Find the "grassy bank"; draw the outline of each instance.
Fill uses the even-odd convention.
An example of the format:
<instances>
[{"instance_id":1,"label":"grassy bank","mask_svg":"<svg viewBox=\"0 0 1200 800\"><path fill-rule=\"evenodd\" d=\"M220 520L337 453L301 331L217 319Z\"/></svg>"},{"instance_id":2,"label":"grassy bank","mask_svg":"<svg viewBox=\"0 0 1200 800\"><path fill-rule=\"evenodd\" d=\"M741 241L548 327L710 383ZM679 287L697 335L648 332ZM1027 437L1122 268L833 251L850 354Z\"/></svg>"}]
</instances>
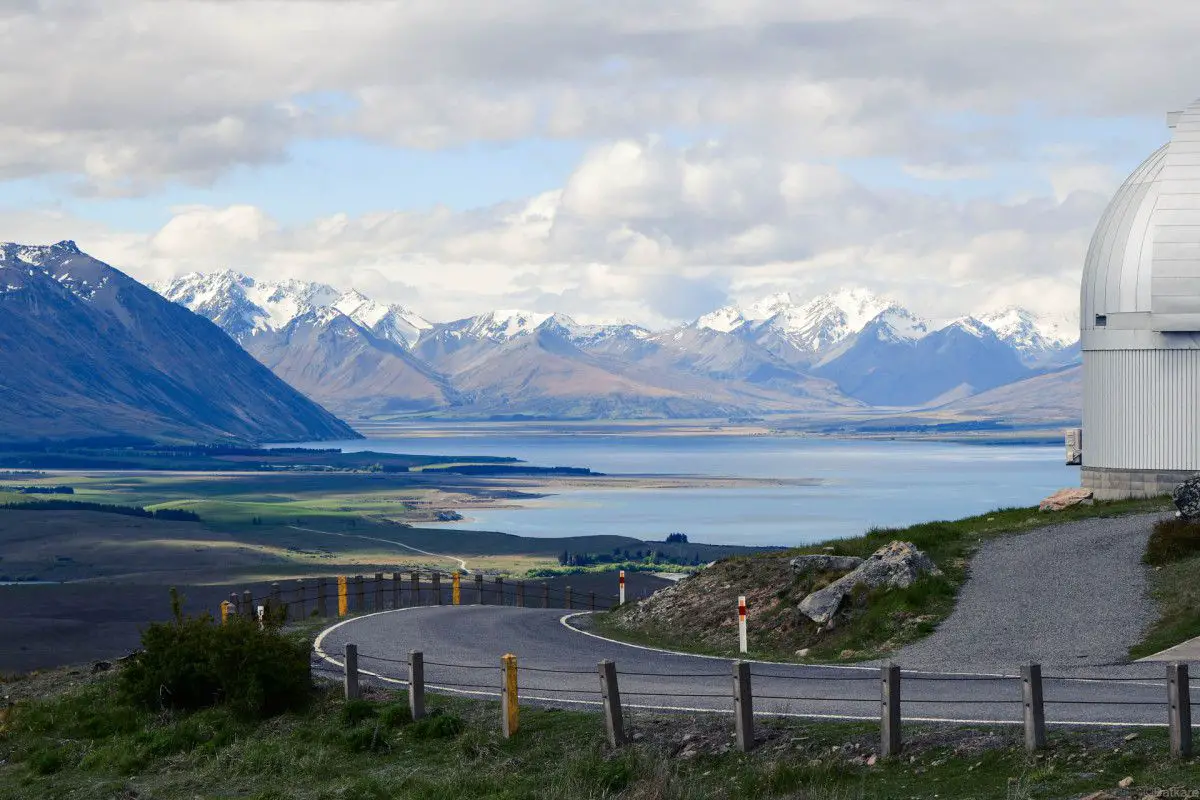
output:
<instances>
[{"instance_id":1,"label":"grassy bank","mask_svg":"<svg viewBox=\"0 0 1200 800\"><path fill-rule=\"evenodd\" d=\"M862 536L835 540L778 554L768 553L726 559L677 585L661 613L628 607L598 616L594 624L605 634L625 641L717 655L735 656L737 639L733 612L738 595L745 595L754 615L751 656L776 660L855 661L880 656L927 635L953 610L958 591L966 579L970 556L987 539L1085 518L1108 517L1167 509L1166 499L1098 503L1053 513L1039 513L1036 508L1006 509L955 521L931 522L900 529L873 530ZM894 540L910 541L936 561L943 574L921 579L908 588L853 594L831 630L819 628L796 610L803 597L829 580L827 575L794 576L788 561L797 554L828 553L865 557Z\"/></svg>"},{"instance_id":2,"label":"grassy bank","mask_svg":"<svg viewBox=\"0 0 1200 800\"><path fill-rule=\"evenodd\" d=\"M664 717L636 714L629 721L635 742L616 752L607 745L597 713L523 708L519 735L506 741L499 734L497 703L430 696L433 717L415 724L408 719L404 693L374 693L367 701L345 704L333 690L317 690L307 710L247 722L221 707L189 714L143 711L123 703L111 677L60 672L11 682L1 688L18 702L0 725L0 798L18 800L53 797L318 799L447 798L636 798L647 800L761 797L838 798L1063 798L1106 789L1116 797L1141 797L1153 789L1186 789L1198 786L1194 765L1171 763L1163 731L1143 731L1129 741L1125 730L1054 732L1049 754L1029 758L1021 748L1018 729L908 726L904 758L877 762L877 729L866 724L759 721L759 747L749 756L730 751L730 720L724 715ZM1127 776L1134 781L1128 792L1115 788Z\"/></svg>"},{"instance_id":3,"label":"grassy bank","mask_svg":"<svg viewBox=\"0 0 1200 800\"><path fill-rule=\"evenodd\" d=\"M1171 519L1158 523L1148 543L1143 561L1154 568L1150 581L1150 593L1159 609L1159 617L1145 632L1142 640L1129 650L1132 658L1148 656L1200 635L1200 524Z\"/></svg>"}]
</instances>

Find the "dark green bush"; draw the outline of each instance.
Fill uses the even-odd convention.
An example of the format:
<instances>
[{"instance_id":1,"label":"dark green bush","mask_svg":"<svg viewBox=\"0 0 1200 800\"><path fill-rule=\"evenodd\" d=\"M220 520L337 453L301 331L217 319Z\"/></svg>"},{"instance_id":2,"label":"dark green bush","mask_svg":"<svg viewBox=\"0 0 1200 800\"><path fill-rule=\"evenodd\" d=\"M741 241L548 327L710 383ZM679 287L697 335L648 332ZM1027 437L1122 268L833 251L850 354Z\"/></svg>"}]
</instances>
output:
<instances>
[{"instance_id":1,"label":"dark green bush","mask_svg":"<svg viewBox=\"0 0 1200 800\"><path fill-rule=\"evenodd\" d=\"M412 737L419 740L444 739L457 737L465 728L465 723L461 718L448 714L432 714L412 724L410 729Z\"/></svg>"},{"instance_id":2,"label":"dark green bush","mask_svg":"<svg viewBox=\"0 0 1200 800\"><path fill-rule=\"evenodd\" d=\"M343 724L348 727L353 727L365 720L376 716L377 710L375 704L367 700L361 699L353 699L345 701L340 710L340 714Z\"/></svg>"},{"instance_id":3,"label":"dark green bush","mask_svg":"<svg viewBox=\"0 0 1200 800\"><path fill-rule=\"evenodd\" d=\"M1156 523L1147 544L1143 558L1143 562L1150 565L1161 565L1181 560L1200 553L1200 523L1187 521L1180 519L1166 519Z\"/></svg>"},{"instance_id":4,"label":"dark green bush","mask_svg":"<svg viewBox=\"0 0 1200 800\"><path fill-rule=\"evenodd\" d=\"M143 650L121 671L119 687L124 698L145 708L192 710L223 704L242 717L266 717L305 706L311 695L308 643L289 637L271 625L261 630L256 622L232 615L225 625L216 624L209 615L193 618L183 617L178 596L172 593L174 621L151 625L142 635Z\"/></svg>"},{"instance_id":5,"label":"dark green bush","mask_svg":"<svg viewBox=\"0 0 1200 800\"><path fill-rule=\"evenodd\" d=\"M379 721L382 726L389 728L397 728L408 724L413 721L411 711L408 706L396 703L385 706L379 713Z\"/></svg>"},{"instance_id":6,"label":"dark green bush","mask_svg":"<svg viewBox=\"0 0 1200 800\"><path fill-rule=\"evenodd\" d=\"M354 752L370 752L385 751L390 749L390 745L387 740L386 731L379 725L370 725L351 729L342 733L342 741L347 750Z\"/></svg>"}]
</instances>

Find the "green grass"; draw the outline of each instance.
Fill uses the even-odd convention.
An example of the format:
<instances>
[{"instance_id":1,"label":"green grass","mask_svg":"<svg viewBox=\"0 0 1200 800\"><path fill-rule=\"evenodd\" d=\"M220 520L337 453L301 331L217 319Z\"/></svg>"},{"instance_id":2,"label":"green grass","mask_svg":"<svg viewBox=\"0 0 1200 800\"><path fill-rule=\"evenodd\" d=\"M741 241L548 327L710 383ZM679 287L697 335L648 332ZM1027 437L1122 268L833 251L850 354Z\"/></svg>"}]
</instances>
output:
<instances>
[{"instance_id":1,"label":"green grass","mask_svg":"<svg viewBox=\"0 0 1200 800\"><path fill-rule=\"evenodd\" d=\"M881 656L930 634L953 610L959 590L966 579L971 555L988 538L1021 533L1049 525L1089 518L1108 517L1164 510L1170 505L1166 499L1100 502L1090 506L1076 506L1057 513L1039 513L1036 508L1009 508L954 521L938 521L897 529L874 529L859 537L837 539L780 553L763 553L727 559L691 578L696 605L685 621L673 619L654 625L634 616L631 608L597 615L596 626L608 636L634 643L723 656L736 656L736 637L732 634L730 610L737 594L747 594L757 610L751 640L751 656L775 660L858 661ZM821 631L795 610L799 600L813 588L812 578L794 578L786 561L798 554L827 553L865 557L894 540L910 541L935 561L944 575L926 577L907 589L884 591L853 597L832 631ZM803 658L795 654L800 648L809 650Z\"/></svg>"},{"instance_id":2,"label":"green grass","mask_svg":"<svg viewBox=\"0 0 1200 800\"><path fill-rule=\"evenodd\" d=\"M1187 640L1200 636L1200 524L1176 519L1168 519L1157 523L1147 545L1143 561L1155 568L1150 579L1150 592L1158 607L1159 617L1145 632L1142 639L1130 649L1130 656L1134 658L1149 656Z\"/></svg>"},{"instance_id":3,"label":"green grass","mask_svg":"<svg viewBox=\"0 0 1200 800\"><path fill-rule=\"evenodd\" d=\"M402 692L344 704L334 691L321 691L306 710L252 723L218 707L190 714L153 714L122 704L109 677L72 690L21 702L0 734L0 798L15 800L54 797L253 798L257 800L361 798L512 798L618 798L698 800L747 797L846 800L853 798L1060 798L1109 788L1128 775L1140 791L1200 786L1194 766L1170 762L1165 733L1146 730L1127 743L1121 731L1053 731L1050 752L1033 758L1024 753L1017 729L906 726L906 758L869 765L867 759L877 746L878 729L868 724L758 720L757 729L763 743L749 756L729 751L728 716L666 717L630 714L630 728L640 739L617 751L607 746L598 713L522 708L519 734L507 740L500 736L496 703L432 696L427 699L434 715L413 724ZM683 756L686 735L697 753Z\"/></svg>"}]
</instances>

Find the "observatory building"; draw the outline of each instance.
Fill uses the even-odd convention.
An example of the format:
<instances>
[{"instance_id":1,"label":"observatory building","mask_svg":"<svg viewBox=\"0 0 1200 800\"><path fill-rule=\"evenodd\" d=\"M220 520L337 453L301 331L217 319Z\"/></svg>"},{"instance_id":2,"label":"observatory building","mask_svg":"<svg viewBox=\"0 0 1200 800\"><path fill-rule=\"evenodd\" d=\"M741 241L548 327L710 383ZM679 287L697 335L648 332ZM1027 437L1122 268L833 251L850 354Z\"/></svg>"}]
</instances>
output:
<instances>
[{"instance_id":1,"label":"observatory building","mask_svg":"<svg viewBox=\"0 0 1200 800\"><path fill-rule=\"evenodd\" d=\"M1200 470L1200 103L1199 99L1184 111L1167 114L1171 140L1148 157L1121 186L1102 216L1090 244L1083 273L1081 297L1081 341L1083 361L1083 391L1082 484L1102 500L1169 493L1179 482Z\"/></svg>"}]
</instances>

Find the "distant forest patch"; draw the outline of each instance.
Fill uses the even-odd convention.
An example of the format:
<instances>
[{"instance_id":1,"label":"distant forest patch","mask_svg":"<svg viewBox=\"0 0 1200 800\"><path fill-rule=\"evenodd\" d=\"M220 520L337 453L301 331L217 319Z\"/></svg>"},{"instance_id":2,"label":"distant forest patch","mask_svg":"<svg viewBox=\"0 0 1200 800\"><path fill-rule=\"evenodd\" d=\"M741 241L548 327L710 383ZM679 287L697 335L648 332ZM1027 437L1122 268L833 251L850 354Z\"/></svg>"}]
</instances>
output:
<instances>
[{"instance_id":1,"label":"distant forest patch","mask_svg":"<svg viewBox=\"0 0 1200 800\"><path fill-rule=\"evenodd\" d=\"M75 493L73 487L69 486L0 486L0 492L9 492L21 494L33 494L50 495L59 494L72 495Z\"/></svg>"},{"instance_id":2,"label":"distant forest patch","mask_svg":"<svg viewBox=\"0 0 1200 800\"><path fill-rule=\"evenodd\" d=\"M25 502L12 502L0 504L0 510L43 511L88 511L162 520L197 522L201 521L200 516L194 512L180 509L163 509L149 510L141 507L61 500L36 500Z\"/></svg>"}]
</instances>

